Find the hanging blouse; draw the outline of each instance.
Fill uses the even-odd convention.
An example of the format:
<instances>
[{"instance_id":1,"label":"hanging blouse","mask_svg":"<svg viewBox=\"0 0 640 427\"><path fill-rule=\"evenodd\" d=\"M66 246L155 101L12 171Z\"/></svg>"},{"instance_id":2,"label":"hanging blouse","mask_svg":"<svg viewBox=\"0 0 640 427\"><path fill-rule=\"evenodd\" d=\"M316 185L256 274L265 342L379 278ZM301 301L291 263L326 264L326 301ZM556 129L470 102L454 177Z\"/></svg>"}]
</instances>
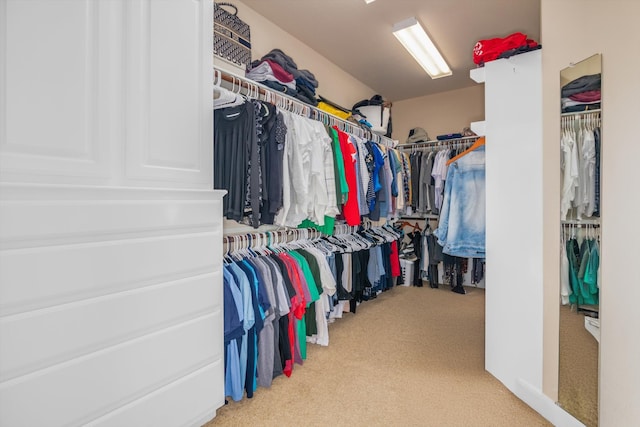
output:
<instances>
[{"instance_id":1,"label":"hanging blouse","mask_svg":"<svg viewBox=\"0 0 640 427\"><path fill-rule=\"evenodd\" d=\"M561 293L561 301L562 305L568 305L570 302L570 296L572 292L569 276L569 261L567 255L567 249L566 251L567 244L563 236L561 244L561 262L560 267L561 287L560 285Z\"/></svg>"},{"instance_id":2,"label":"hanging blouse","mask_svg":"<svg viewBox=\"0 0 640 427\"><path fill-rule=\"evenodd\" d=\"M579 173L578 154L577 147L573 132L569 131L564 131L561 140L562 159L561 157L562 178L561 201L560 205L561 209L561 219L566 220L568 212L576 195L576 189L578 185Z\"/></svg>"},{"instance_id":3,"label":"hanging blouse","mask_svg":"<svg viewBox=\"0 0 640 427\"><path fill-rule=\"evenodd\" d=\"M214 110L214 188L226 189L227 193L223 199L223 215L230 219L238 221L243 219L248 184L247 167L251 147L256 143L255 122L255 113L254 108L250 101L238 106Z\"/></svg>"}]
</instances>

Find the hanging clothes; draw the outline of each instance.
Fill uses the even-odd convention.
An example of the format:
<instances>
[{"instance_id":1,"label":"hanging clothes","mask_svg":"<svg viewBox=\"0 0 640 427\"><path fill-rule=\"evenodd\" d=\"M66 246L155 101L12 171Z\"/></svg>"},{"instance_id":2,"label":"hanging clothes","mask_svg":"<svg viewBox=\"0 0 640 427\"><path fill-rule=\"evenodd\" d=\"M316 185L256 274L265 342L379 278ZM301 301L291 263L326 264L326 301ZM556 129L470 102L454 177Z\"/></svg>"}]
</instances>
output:
<instances>
[{"instance_id":1,"label":"hanging clothes","mask_svg":"<svg viewBox=\"0 0 640 427\"><path fill-rule=\"evenodd\" d=\"M463 285L463 275L466 271L466 259L461 257L453 256L443 253L444 279L444 283L449 285L454 293L466 294Z\"/></svg>"},{"instance_id":2,"label":"hanging clothes","mask_svg":"<svg viewBox=\"0 0 640 427\"><path fill-rule=\"evenodd\" d=\"M472 275L471 284L477 285L484 279L485 269L485 259L481 258L473 258Z\"/></svg>"},{"instance_id":3,"label":"hanging clothes","mask_svg":"<svg viewBox=\"0 0 640 427\"><path fill-rule=\"evenodd\" d=\"M273 224L276 214L282 207L282 189L284 149L285 139L287 130L282 113L277 111L274 105L266 103L262 103L265 110L265 114L260 116L262 123L263 131L260 136L260 143L262 147L261 155L262 175L262 183L263 187L262 196L262 203L260 219L262 224Z\"/></svg>"},{"instance_id":4,"label":"hanging clothes","mask_svg":"<svg viewBox=\"0 0 640 427\"><path fill-rule=\"evenodd\" d=\"M421 287L422 285L422 280L420 274L420 270L419 266L423 257L421 244L422 240L422 231L414 231L407 234L413 247L413 250L416 258L413 272L413 276L411 279L411 285Z\"/></svg>"},{"instance_id":5,"label":"hanging clothes","mask_svg":"<svg viewBox=\"0 0 640 427\"><path fill-rule=\"evenodd\" d=\"M437 237L433 234L431 229L428 226L424 231L424 249L429 256L428 261L427 277L431 288L439 288L439 272L438 266L444 259L444 255L442 250L442 246L438 243Z\"/></svg>"},{"instance_id":6,"label":"hanging clothes","mask_svg":"<svg viewBox=\"0 0 640 427\"><path fill-rule=\"evenodd\" d=\"M359 304L390 288L388 280L399 275L391 267L399 262L392 248L402 236L389 226L323 237L314 241L302 240L269 247L258 247L254 250L239 250L225 257L223 269L224 284L225 394L238 402L244 397L251 398L259 387L269 387L275 377L282 375L291 376L296 364L303 364L306 359L308 343L324 346L329 345L329 320L341 317L345 309L354 314ZM370 271L375 281L369 280Z\"/></svg>"},{"instance_id":7,"label":"hanging clothes","mask_svg":"<svg viewBox=\"0 0 640 427\"><path fill-rule=\"evenodd\" d=\"M567 214L575 198L576 190L578 186L579 172L577 144L574 137L574 133L565 129L562 134L561 143L562 156L561 157L562 182L561 189L561 219L564 220L567 218Z\"/></svg>"},{"instance_id":8,"label":"hanging clothes","mask_svg":"<svg viewBox=\"0 0 640 427\"><path fill-rule=\"evenodd\" d=\"M214 187L228 190L223 199L223 216L240 222L244 216L245 201L249 182L247 175L247 165L249 161L249 153L252 146L256 143L255 122L255 112L253 106L249 103L244 103L239 106L214 110Z\"/></svg>"},{"instance_id":9,"label":"hanging clothes","mask_svg":"<svg viewBox=\"0 0 640 427\"><path fill-rule=\"evenodd\" d=\"M214 187L227 190L223 203L223 216L256 228L263 224L271 224L289 227L313 227L329 235L333 230L336 217L342 216L350 225L360 225L363 216L375 220L392 217L413 203L411 168L410 159L408 155L356 135L348 134L336 126L328 127L320 122L259 100L245 98L234 93L232 101L223 104L220 100L214 111Z\"/></svg>"},{"instance_id":10,"label":"hanging clothes","mask_svg":"<svg viewBox=\"0 0 640 427\"><path fill-rule=\"evenodd\" d=\"M569 296L570 303L580 306L585 305L598 305L599 299L598 284L599 248L594 239L584 239L580 245L576 237L572 236L567 242L567 246L566 250L569 264L569 281L572 292Z\"/></svg>"},{"instance_id":11,"label":"hanging clothes","mask_svg":"<svg viewBox=\"0 0 640 427\"><path fill-rule=\"evenodd\" d=\"M452 163L448 169L442 209L438 228L433 232L443 247L443 252L449 255L468 258L485 258L485 153L484 146L480 146Z\"/></svg>"},{"instance_id":12,"label":"hanging clothes","mask_svg":"<svg viewBox=\"0 0 640 427\"><path fill-rule=\"evenodd\" d=\"M600 131L599 126L600 116L598 112L582 114L562 117L561 158L561 219L565 220L570 217L578 220L595 216L599 216L600 182Z\"/></svg>"},{"instance_id":13,"label":"hanging clothes","mask_svg":"<svg viewBox=\"0 0 640 427\"><path fill-rule=\"evenodd\" d=\"M358 201L358 190L356 170L356 161L357 149L350 140L348 134L335 128L338 134L343 160L344 169L348 188L348 194L347 199L343 207L343 215L348 225L360 225L360 213Z\"/></svg>"}]
</instances>

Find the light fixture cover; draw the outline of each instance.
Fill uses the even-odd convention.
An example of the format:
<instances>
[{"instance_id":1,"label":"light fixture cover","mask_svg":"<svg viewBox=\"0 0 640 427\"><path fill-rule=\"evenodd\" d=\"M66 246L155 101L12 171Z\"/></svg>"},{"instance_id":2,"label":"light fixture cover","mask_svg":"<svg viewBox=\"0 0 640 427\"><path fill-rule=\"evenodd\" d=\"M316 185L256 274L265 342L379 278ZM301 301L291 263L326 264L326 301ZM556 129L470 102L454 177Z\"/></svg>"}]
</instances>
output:
<instances>
[{"instance_id":1,"label":"light fixture cover","mask_svg":"<svg viewBox=\"0 0 640 427\"><path fill-rule=\"evenodd\" d=\"M369 4L373 2L374 1L376 0L364 0L366 4Z\"/></svg>"},{"instance_id":2,"label":"light fixture cover","mask_svg":"<svg viewBox=\"0 0 640 427\"><path fill-rule=\"evenodd\" d=\"M414 16L392 26L393 32L396 37L405 48L431 77L433 79L452 75L452 71L423 28Z\"/></svg>"}]
</instances>

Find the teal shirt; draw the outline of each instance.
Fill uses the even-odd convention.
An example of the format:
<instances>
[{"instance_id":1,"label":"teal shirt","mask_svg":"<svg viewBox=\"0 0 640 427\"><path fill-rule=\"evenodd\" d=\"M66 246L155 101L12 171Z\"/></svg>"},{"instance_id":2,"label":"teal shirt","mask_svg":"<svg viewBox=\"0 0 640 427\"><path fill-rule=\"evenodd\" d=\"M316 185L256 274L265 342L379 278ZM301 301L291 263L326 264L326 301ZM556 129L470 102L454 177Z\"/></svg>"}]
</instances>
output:
<instances>
[{"instance_id":1,"label":"teal shirt","mask_svg":"<svg viewBox=\"0 0 640 427\"><path fill-rule=\"evenodd\" d=\"M586 305L597 305L598 301L597 286L590 285L588 281L593 281L593 274L588 267L590 259L591 252L589 244L586 240L578 251L578 244L576 239L569 239L566 247L569 263L569 277L572 293L569 298L571 304ZM584 281L587 276L587 282ZM591 291L595 288L595 292Z\"/></svg>"}]
</instances>

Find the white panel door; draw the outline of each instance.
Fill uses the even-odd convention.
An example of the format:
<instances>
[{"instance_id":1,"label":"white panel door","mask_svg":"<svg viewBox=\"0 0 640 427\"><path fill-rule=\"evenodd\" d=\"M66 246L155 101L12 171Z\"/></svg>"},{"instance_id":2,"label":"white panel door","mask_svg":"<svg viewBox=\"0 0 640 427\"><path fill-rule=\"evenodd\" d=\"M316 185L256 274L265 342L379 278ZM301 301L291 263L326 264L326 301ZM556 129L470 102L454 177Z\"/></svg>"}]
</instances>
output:
<instances>
[{"instance_id":1,"label":"white panel door","mask_svg":"<svg viewBox=\"0 0 640 427\"><path fill-rule=\"evenodd\" d=\"M126 174L128 183L173 186L212 188L212 134L213 118L212 107L212 24L211 1L205 0L162 1L140 0L128 0L125 4L125 43L126 49L125 72L127 84L126 109Z\"/></svg>"},{"instance_id":2,"label":"white panel door","mask_svg":"<svg viewBox=\"0 0 640 427\"><path fill-rule=\"evenodd\" d=\"M222 191L212 190L212 2L208 0L0 0L0 426L202 426L224 402L222 255Z\"/></svg>"},{"instance_id":3,"label":"white panel door","mask_svg":"<svg viewBox=\"0 0 640 427\"><path fill-rule=\"evenodd\" d=\"M111 109L109 105L115 95L108 89L112 73L107 65L110 45L114 42L109 13L105 13L105 2L86 0L51 1L47 0L1 0L0 5L0 119L0 172L1 180L80 183L105 183L108 179L111 164L110 143L113 136L109 124Z\"/></svg>"}]
</instances>

